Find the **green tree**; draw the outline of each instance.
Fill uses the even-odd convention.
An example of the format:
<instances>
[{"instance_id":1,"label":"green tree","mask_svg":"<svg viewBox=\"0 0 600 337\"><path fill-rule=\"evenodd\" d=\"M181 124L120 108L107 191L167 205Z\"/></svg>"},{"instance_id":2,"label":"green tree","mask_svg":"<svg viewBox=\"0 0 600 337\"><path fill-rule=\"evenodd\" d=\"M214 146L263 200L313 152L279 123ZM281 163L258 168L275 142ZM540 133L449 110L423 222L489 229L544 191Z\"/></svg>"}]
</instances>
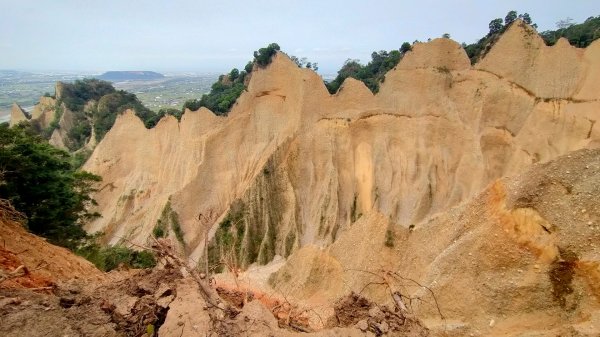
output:
<instances>
[{"instance_id":1,"label":"green tree","mask_svg":"<svg viewBox=\"0 0 600 337\"><path fill-rule=\"evenodd\" d=\"M16 209L27 215L27 227L31 232L48 238L52 243L74 249L87 234L82 228L83 222L99 215L90 213L89 209L95 202L90 196L95 190L93 185L101 179L97 176L86 172L74 170L71 164L69 154L53 147L40 137L29 133L27 128L21 125L11 128L6 125L0 125L0 197L7 199L13 204Z\"/></svg>"},{"instance_id":2,"label":"green tree","mask_svg":"<svg viewBox=\"0 0 600 337\"><path fill-rule=\"evenodd\" d=\"M87 79L77 80L73 83L63 83L62 88L61 99L70 111L81 111L86 103L91 100L98 100L103 96L112 93L116 91L110 82L100 80L91 78L85 78Z\"/></svg>"},{"instance_id":3,"label":"green tree","mask_svg":"<svg viewBox=\"0 0 600 337\"><path fill-rule=\"evenodd\" d=\"M239 77L240 73L238 69L236 68L234 68L230 71L229 76L229 80L233 82L234 81Z\"/></svg>"},{"instance_id":4,"label":"green tree","mask_svg":"<svg viewBox=\"0 0 600 337\"><path fill-rule=\"evenodd\" d=\"M498 33L503 29L503 20L500 18L498 18L491 21L490 20L489 27L489 31L488 35L490 35Z\"/></svg>"},{"instance_id":5,"label":"green tree","mask_svg":"<svg viewBox=\"0 0 600 337\"><path fill-rule=\"evenodd\" d=\"M519 17L524 22L527 24L532 25L532 21L530 15L527 13L523 13L525 14L520 14ZM537 26L536 24L534 28L538 27Z\"/></svg>"},{"instance_id":6,"label":"green tree","mask_svg":"<svg viewBox=\"0 0 600 337\"><path fill-rule=\"evenodd\" d=\"M271 59L280 49L279 45L276 43L272 43L267 46L268 47L261 48L257 51L254 52L254 55L255 61L259 66L264 67L271 63Z\"/></svg>"},{"instance_id":7,"label":"green tree","mask_svg":"<svg viewBox=\"0 0 600 337\"><path fill-rule=\"evenodd\" d=\"M412 47L410 43L408 42L404 42L401 46L400 51L403 55L404 54L412 49Z\"/></svg>"},{"instance_id":8,"label":"green tree","mask_svg":"<svg viewBox=\"0 0 600 337\"><path fill-rule=\"evenodd\" d=\"M509 11L505 17L504 21L504 25L507 26L508 26L517 19L517 12L513 10L511 11Z\"/></svg>"},{"instance_id":9,"label":"green tree","mask_svg":"<svg viewBox=\"0 0 600 337\"><path fill-rule=\"evenodd\" d=\"M249 61L246 65L244 69L248 75L249 74L252 72L254 64L252 61Z\"/></svg>"}]
</instances>

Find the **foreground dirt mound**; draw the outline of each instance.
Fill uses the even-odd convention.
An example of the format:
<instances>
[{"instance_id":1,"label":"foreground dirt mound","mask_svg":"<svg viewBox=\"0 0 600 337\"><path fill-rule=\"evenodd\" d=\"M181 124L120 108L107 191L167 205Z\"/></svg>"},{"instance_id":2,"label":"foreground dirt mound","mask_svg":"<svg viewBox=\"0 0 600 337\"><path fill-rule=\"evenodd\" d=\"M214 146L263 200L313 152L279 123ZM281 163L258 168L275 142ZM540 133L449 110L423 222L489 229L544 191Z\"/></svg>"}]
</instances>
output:
<instances>
[{"instance_id":1,"label":"foreground dirt mound","mask_svg":"<svg viewBox=\"0 0 600 337\"><path fill-rule=\"evenodd\" d=\"M119 271L107 274L103 279L94 282L78 280L74 280L57 285L51 293L42 294L25 289L0 289L0 336L141 336L157 329L164 321L168 310L168 306L175 296L175 280L181 278L180 274L171 270L138 270L136 271Z\"/></svg>"},{"instance_id":2,"label":"foreground dirt mound","mask_svg":"<svg viewBox=\"0 0 600 337\"><path fill-rule=\"evenodd\" d=\"M398 307L394 311L385 306L380 306L355 293L352 293L347 296L337 301L334 307L335 315L330 324L342 326L355 326L364 331L369 331L378 336L386 334L408 336L429 336L428 330L421 325L416 319L407 316L408 312Z\"/></svg>"},{"instance_id":3,"label":"foreground dirt mound","mask_svg":"<svg viewBox=\"0 0 600 337\"><path fill-rule=\"evenodd\" d=\"M88 261L71 253L69 250L50 244L43 239L26 231L21 223L24 219L4 200L0 200L0 289L7 288L45 288L52 287L56 282L68 280L74 278L91 278L100 276L101 272Z\"/></svg>"},{"instance_id":4,"label":"foreground dirt mound","mask_svg":"<svg viewBox=\"0 0 600 337\"><path fill-rule=\"evenodd\" d=\"M281 322L260 300L250 299L244 304L239 303L230 291L228 298L235 304L242 307L232 311L211 307L202 295L197 283L191 277L185 277L173 270L150 270L116 271L108 274L98 282L85 282L75 280L57 285L51 293L40 293L25 289L0 289L0 335L9 337L16 336L149 336L181 337L190 336L312 336L316 337L337 336L396 336L427 336L426 330L417 322L385 309L380 312L383 317L374 316L368 318L369 326L364 328L349 318L330 323L330 328L314 332L310 327ZM340 317L347 315L356 306L341 304ZM227 299L223 299L223 304L228 305Z\"/></svg>"}]
</instances>

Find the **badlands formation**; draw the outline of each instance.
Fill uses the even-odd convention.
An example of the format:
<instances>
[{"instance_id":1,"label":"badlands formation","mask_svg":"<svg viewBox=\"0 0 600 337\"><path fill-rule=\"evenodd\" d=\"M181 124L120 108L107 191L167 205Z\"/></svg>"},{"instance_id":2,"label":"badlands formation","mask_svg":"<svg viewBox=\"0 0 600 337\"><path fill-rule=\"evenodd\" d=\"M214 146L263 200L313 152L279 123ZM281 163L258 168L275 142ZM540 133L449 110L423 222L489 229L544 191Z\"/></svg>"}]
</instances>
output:
<instances>
[{"instance_id":1,"label":"badlands formation","mask_svg":"<svg viewBox=\"0 0 600 337\"><path fill-rule=\"evenodd\" d=\"M311 326L327 326L331 319L344 320L333 307L337 300L354 292L374 302L399 307L427 327L432 335L461 336L467 335L596 336L600 330L600 149L600 41L584 49L572 48L565 39L549 48L531 27L518 22L511 26L478 64L472 65L461 46L448 38L417 44L386 77L375 96L361 82L348 78L337 94L330 96L319 75L308 69L301 69L280 52L266 68L254 70L248 86L227 117L217 117L206 109L186 112L179 123L174 117L165 117L151 130L131 111L122 114L83 167L104 179L95 197L102 217L87 226L90 232L103 231L108 244L124 241L147 246L156 226L164 226L176 249L194 266L222 267L222 261L239 269L233 279L255 289L274 292L311 308ZM202 324L202 300L182 296L186 285L180 285L159 334L163 336L193 336L196 325L184 323L184 318ZM359 330L330 330L330 336L362 335ZM227 283L233 276L217 275L217 282Z\"/></svg>"}]
</instances>

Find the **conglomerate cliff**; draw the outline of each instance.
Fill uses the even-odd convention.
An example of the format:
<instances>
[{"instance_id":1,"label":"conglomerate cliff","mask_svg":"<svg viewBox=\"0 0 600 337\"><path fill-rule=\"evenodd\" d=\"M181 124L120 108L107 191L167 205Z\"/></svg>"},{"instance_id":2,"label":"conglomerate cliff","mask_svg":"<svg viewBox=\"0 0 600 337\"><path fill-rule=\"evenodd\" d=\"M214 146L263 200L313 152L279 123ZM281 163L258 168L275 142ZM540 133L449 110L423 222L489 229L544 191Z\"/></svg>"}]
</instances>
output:
<instances>
[{"instance_id":1,"label":"conglomerate cliff","mask_svg":"<svg viewBox=\"0 0 600 337\"><path fill-rule=\"evenodd\" d=\"M478 64L472 65L461 46L448 38L417 44L385 78L378 94L373 95L361 82L348 78L336 95L329 95L320 77L311 70L299 68L283 54L277 54L268 67L254 71L250 83L228 116L219 118L206 109L186 112L179 123L173 116L164 118L150 130L130 111L120 116L83 168L104 177L96 198L101 217L89 225L88 231L104 231L110 244L125 239L144 245L157 226L163 226L192 262L203 258L207 241L210 263L233 258L241 266L267 263L277 255L289 258L286 265L270 279L274 287L287 288L306 298L317 294L334 298L351 290L360 291L370 279L348 274L348 270L394 270L436 291L444 315L458 333L489 330L504 318L535 312L540 327L551 327L567 322L598 319L600 238L597 234L600 211L592 199L600 191L598 151L573 152L574 163L565 156L576 150L598 148L600 137L600 41L584 49L573 48L564 40L549 48L531 27L516 21ZM435 320L439 313L430 306L414 304L423 319ZM526 326L531 317L505 320L498 327L510 332L511 326ZM384 290L367 290L372 298L384 300ZM426 288L404 289L405 294L422 295ZM569 192L558 198L557 185ZM533 165L536 173L521 175ZM574 275L586 275L571 285ZM509 176L519 176L511 181L498 179ZM570 169L576 176L568 178Z\"/></svg>"}]
</instances>

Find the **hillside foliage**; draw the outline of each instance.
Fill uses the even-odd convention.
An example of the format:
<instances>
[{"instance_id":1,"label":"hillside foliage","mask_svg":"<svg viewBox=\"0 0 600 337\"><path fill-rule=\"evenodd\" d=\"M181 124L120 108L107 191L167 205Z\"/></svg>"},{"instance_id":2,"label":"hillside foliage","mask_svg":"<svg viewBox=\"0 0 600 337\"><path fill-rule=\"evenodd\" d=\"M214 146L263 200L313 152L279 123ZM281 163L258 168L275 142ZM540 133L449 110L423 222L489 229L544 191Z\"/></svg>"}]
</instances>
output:
<instances>
[{"instance_id":1,"label":"hillside foliage","mask_svg":"<svg viewBox=\"0 0 600 337\"><path fill-rule=\"evenodd\" d=\"M69 154L50 145L42 137L30 133L30 129L23 126L18 126L10 128L5 124L0 126L0 197L9 200L17 210L24 213L27 217L27 227L31 232L48 238L52 243L73 249L77 247L79 241L86 237L86 232L81 228L84 222L99 215L89 212L90 206L95 204L90 194L95 191L94 184L99 181L100 177L84 171L76 171L71 164Z\"/></svg>"},{"instance_id":2,"label":"hillside foliage","mask_svg":"<svg viewBox=\"0 0 600 337\"><path fill-rule=\"evenodd\" d=\"M154 266L156 262L153 255L146 251L136 251L124 246L104 247L98 244L98 236L90 236L83 229L84 223L100 215L89 210L96 204L91 196L101 178L88 172L77 170L71 163L71 156L66 152L55 148L39 135L34 133L27 122L11 128L5 123L0 125L0 198L8 200L15 208L26 216L26 227L32 233L47 238L49 242L70 249L94 263L99 269L108 271L122 264L135 268L145 268Z\"/></svg>"},{"instance_id":3,"label":"hillside foliage","mask_svg":"<svg viewBox=\"0 0 600 337\"><path fill-rule=\"evenodd\" d=\"M557 30L550 30L539 33L544 40L547 45L553 45L562 37L566 38L570 44L576 47L583 48L587 47L594 41L600 37L600 16L592 17L587 18L583 23L577 24L573 24L570 19L567 19L557 22Z\"/></svg>"},{"instance_id":4,"label":"hillside foliage","mask_svg":"<svg viewBox=\"0 0 600 337\"><path fill-rule=\"evenodd\" d=\"M77 80L72 83L61 83L61 91L55 107L55 119L47 130L42 130L41 133L45 138L49 138L54 130L59 127L59 121L63 113L63 104L72 114L73 124L68 133L68 138L65 144L70 151L76 151L82 148L90 139L93 130L97 141L101 140L115 122L117 115L127 109L134 109L136 113L149 129L156 124L158 114L144 106L134 94L121 90L116 90L111 83L99 79L87 78L88 79Z\"/></svg>"},{"instance_id":5,"label":"hillside foliage","mask_svg":"<svg viewBox=\"0 0 600 337\"><path fill-rule=\"evenodd\" d=\"M371 61L366 65L362 65L359 60L353 59L347 59L342 67L338 72L337 76L332 82L326 82L326 86L331 94L336 93L346 78L351 77L361 81L374 93L379 92L379 86L385 79L385 74L390 70L396 66L405 53L411 49L411 45L405 42L399 50L373 52L371 55Z\"/></svg>"},{"instance_id":6,"label":"hillside foliage","mask_svg":"<svg viewBox=\"0 0 600 337\"><path fill-rule=\"evenodd\" d=\"M75 250L75 253L85 258L94 264L99 269L106 272L113 270L122 265L131 268L151 268L155 266L157 262L153 253L146 250L137 251L120 244L113 246L103 246L98 243L100 237L90 236L80 247Z\"/></svg>"}]
</instances>

